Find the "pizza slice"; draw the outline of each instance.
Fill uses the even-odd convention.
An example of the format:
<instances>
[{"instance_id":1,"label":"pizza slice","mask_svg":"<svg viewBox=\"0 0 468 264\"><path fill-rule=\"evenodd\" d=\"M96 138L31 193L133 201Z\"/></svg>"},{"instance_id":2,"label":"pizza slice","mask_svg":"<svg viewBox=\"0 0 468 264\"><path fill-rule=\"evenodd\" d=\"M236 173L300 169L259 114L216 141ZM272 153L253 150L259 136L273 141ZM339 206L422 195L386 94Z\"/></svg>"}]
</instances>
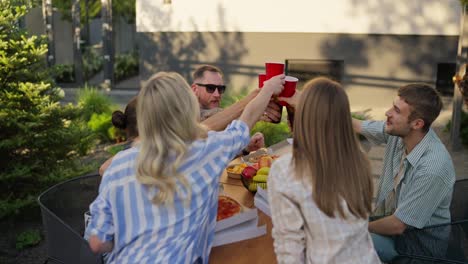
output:
<instances>
[{"instance_id":1,"label":"pizza slice","mask_svg":"<svg viewBox=\"0 0 468 264\"><path fill-rule=\"evenodd\" d=\"M223 195L219 195L218 200L218 204L217 221L219 221L233 216L241 212L242 206L235 200L227 196Z\"/></svg>"}]
</instances>

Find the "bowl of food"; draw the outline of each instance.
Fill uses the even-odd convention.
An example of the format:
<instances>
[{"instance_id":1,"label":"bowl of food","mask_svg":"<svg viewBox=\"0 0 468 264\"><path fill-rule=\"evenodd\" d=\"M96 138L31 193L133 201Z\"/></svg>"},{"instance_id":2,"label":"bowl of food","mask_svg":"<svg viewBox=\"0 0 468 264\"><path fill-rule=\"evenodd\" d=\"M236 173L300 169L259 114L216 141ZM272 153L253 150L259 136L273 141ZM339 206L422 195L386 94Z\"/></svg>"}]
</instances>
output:
<instances>
[{"instance_id":1,"label":"bowl of food","mask_svg":"<svg viewBox=\"0 0 468 264\"><path fill-rule=\"evenodd\" d=\"M239 163L237 164L233 164L226 167L226 171L228 175L228 177L236 179L241 179L241 174L245 167L249 166L248 165L244 163Z\"/></svg>"},{"instance_id":2,"label":"bowl of food","mask_svg":"<svg viewBox=\"0 0 468 264\"><path fill-rule=\"evenodd\" d=\"M269 150L265 148L262 148L258 150L253 152L252 152L249 154L241 157L241 161L248 164L248 165L252 165L256 163L258 163L259 159L263 156L271 154Z\"/></svg>"},{"instance_id":3,"label":"bowl of food","mask_svg":"<svg viewBox=\"0 0 468 264\"><path fill-rule=\"evenodd\" d=\"M259 186L263 189L267 189L267 180L270 169L273 159L273 157L269 155L265 155L260 157L257 162L244 168L241 174L241 180L246 189L255 194Z\"/></svg>"}]
</instances>

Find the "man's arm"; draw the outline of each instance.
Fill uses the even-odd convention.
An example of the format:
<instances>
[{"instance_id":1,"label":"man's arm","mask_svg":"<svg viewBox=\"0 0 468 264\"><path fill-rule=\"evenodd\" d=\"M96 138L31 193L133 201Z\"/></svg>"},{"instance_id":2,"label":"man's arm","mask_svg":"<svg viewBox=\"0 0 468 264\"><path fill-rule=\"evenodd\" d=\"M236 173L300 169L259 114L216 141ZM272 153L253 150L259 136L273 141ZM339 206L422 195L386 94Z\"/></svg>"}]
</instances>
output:
<instances>
[{"instance_id":1,"label":"man's arm","mask_svg":"<svg viewBox=\"0 0 468 264\"><path fill-rule=\"evenodd\" d=\"M248 95L237 102L228 107L221 112L217 113L201 122L202 124L206 126L211 130L220 131L225 129L227 125L231 123L235 119L239 117L243 111L245 107L258 93L260 89L256 89Z\"/></svg>"},{"instance_id":2,"label":"man's arm","mask_svg":"<svg viewBox=\"0 0 468 264\"><path fill-rule=\"evenodd\" d=\"M354 118L352 118L352 124L353 128L356 133L361 133L362 129L362 121Z\"/></svg>"},{"instance_id":3,"label":"man's arm","mask_svg":"<svg viewBox=\"0 0 468 264\"><path fill-rule=\"evenodd\" d=\"M91 250L95 253L104 253L112 251L113 247L113 242L111 241L104 242L99 239L96 235L91 235L89 239L89 243Z\"/></svg>"},{"instance_id":4,"label":"man's arm","mask_svg":"<svg viewBox=\"0 0 468 264\"><path fill-rule=\"evenodd\" d=\"M405 230L407 226L407 225L395 216L393 215L389 215L391 216L384 217L378 220L370 222L368 227L369 231L369 232L382 235L398 235L402 234Z\"/></svg>"}]
</instances>

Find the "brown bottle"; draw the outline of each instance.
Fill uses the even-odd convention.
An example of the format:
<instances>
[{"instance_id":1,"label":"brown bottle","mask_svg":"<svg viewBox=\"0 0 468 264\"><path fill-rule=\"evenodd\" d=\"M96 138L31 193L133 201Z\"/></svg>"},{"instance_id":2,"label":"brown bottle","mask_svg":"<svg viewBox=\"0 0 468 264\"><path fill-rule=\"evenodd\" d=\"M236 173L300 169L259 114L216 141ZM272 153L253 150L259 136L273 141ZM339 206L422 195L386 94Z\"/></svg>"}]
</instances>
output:
<instances>
[{"instance_id":1,"label":"brown bottle","mask_svg":"<svg viewBox=\"0 0 468 264\"><path fill-rule=\"evenodd\" d=\"M293 107L288 105L289 106L286 106L287 113L287 117L288 119L291 132L293 131L294 123L294 119L295 109Z\"/></svg>"},{"instance_id":2,"label":"brown bottle","mask_svg":"<svg viewBox=\"0 0 468 264\"><path fill-rule=\"evenodd\" d=\"M273 121L271 122L277 124L281 122L283 110L283 106L282 106L278 104L279 108L280 106L280 110L279 110L281 115L279 119L277 120L279 121Z\"/></svg>"}]
</instances>

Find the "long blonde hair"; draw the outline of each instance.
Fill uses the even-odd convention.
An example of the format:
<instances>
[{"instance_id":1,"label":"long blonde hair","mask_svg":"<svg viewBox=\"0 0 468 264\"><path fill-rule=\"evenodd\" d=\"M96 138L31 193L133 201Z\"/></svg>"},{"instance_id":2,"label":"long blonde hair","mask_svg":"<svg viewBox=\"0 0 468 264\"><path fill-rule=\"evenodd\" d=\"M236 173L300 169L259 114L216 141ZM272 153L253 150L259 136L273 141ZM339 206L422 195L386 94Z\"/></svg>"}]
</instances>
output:
<instances>
[{"instance_id":1,"label":"long blonde hair","mask_svg":"<svg viewBox=\"0 0 468 264\"><path fill-rule=\"evenodd\" d=\"M294 127L293 158L292 162L296 176L309 181L312 185L313 198L319 209L328 216L334 218L337 212L340 217L346 219L346 215L341 205L342 198L346 203L348 208L352 215L361 218L367 218L371 210L371 203L373 192L373 187L369 161L360 148L356 135L353 130L349 102L345 92L340 84L324 77L320 77L312 80L305 84L301 98L298 104L294 121Z\"/></svg>"},{"instance_id":2,"label":"long blonde hair","mask_svg":"<svg viewBox=\"0 0 468 264\"><path fill-rule=\"evenodd\" d=\"M140 151L138 155L136 175L138 181L145 185L157 187L158 191L152 201L157 204L173 201L175 193L183 190L176 190L177 182L181 182L185 189L186 197L190 197L191 190L187 180L178 170L188 150L188 144L205 135L206 131L199 123L199 109L198 102L186 81L179 74L171 72L161 72L152 76L143 86L138 96L137 111L138 128L140 139Z\"/></svg>"}]
</instances>

